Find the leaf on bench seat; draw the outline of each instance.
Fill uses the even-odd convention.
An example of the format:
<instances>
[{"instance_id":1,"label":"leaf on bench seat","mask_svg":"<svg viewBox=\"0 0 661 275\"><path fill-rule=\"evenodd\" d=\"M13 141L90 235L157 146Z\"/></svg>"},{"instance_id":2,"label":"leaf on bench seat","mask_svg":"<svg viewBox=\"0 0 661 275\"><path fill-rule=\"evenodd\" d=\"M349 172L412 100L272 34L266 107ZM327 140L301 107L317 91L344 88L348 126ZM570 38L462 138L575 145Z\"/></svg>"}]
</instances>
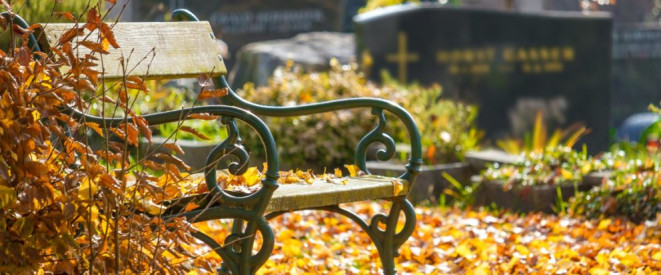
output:
<instances>
[{"instance_id":1,"label":"leaf on bench seat","mask_svg":"<svg viewBox=\"0 0 661 275\"><path fill-rule=\"evenodd\" d=\"M399 195L400 192L404 189L403 184L399 179L395 179L392 181L393 185L393 193L395 196Z\"/></svg>"}]
</instances>

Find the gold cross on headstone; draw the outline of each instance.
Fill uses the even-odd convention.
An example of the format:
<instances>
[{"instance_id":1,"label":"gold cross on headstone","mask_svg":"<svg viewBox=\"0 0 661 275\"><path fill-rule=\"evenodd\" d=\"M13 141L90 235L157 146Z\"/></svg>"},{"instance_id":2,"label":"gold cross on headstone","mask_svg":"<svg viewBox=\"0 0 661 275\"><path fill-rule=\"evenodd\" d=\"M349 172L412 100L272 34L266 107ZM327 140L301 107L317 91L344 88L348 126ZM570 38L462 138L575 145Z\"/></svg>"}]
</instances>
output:
<instances>
[{"instance_id":1,"label":"gold cross on headstone","mask_svg":"<svg viewBox=\"0 0 661 275\"><path fill-rule=\"evenodd\" d=\"M397 63L398 69L398 80L402 83L406 83L407 73L407 63L412 62L417 62L419 59L419 55L416 53L411 53L407 52L407 37L405 32L398 32L398 49L397 53L388 54L385 61Z\"/></svg>"}]
</instances>

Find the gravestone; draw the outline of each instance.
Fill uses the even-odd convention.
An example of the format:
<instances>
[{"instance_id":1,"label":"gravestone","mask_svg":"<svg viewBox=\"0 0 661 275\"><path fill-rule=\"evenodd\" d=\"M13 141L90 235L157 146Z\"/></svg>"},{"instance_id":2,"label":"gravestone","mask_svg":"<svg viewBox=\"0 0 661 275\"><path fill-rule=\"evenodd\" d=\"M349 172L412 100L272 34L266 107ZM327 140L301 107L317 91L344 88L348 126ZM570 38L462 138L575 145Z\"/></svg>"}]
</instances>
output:
<instances>
[{"instance_id":1,"label":"gravestone","mask_svg":"<svg viewBox=\"0 0 661 275\"><path fill-rule=\"evenodd\" d=\"M621 25L615 28L613 35L613 119L614 125L621 125L628 116L647 111L647 106L651 103L658 104L661 99L661 81L659 77L661 73L661 27L657 24L634 24L630 25Z\"/></svg>"},{"instance_id":2,"label":"gravestone","mask_svg":"<svg viewBox=\"0 0 661 275\"><path fill-rule=\"evenodd\" d=\"M606 149L609 141L611 84L611 39L612 23L609 14L593 13L588 16L573 12L549 12L528 14L466 8L457 8L428 3L395 6L362 14L355 18L357 53L373 79L379 81L383 69L401 81L427 84L438 83L443 86L445 97L459 99L479 106L478 126L486 131L489 140L515 135L520 136L531 128L537 110L543 111L550 127L561 127L576 122L583 123L593 131L581 140L592 153Z\"/></svg>"},{"instance_id":3,"label":"gravestone","mask_svg":"<svg viewBox=\"0 0 661 275\"><path fill-rule=\"evenodd\" d=\"M234 63L234 55L242 46L252 42L277 39L289 38L299 33L322 31L350 31L351 25L346 23L346 18L352 18L356 13L358 8L364 4L365 0L343 0L339 1L319 0L227 0L219 1L197 0L143 0L133 4L141 20L162 20L168 13L177 8L185 8L197 15L199 19L209 21L217 37L227 43L231 57L225 62L229 69Z\"/></svg>"}]
</instances>

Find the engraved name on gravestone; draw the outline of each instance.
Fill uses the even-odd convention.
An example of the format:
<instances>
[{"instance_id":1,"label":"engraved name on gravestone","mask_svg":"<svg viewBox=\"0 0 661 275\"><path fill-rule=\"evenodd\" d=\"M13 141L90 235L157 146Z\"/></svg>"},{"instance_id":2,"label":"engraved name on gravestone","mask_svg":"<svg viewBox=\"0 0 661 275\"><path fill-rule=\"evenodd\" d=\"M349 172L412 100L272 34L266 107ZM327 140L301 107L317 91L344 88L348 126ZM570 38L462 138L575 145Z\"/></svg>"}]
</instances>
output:
<instances>
[{"instance_id":1,"label":"engraved name on gravestone","mask_svg":"<svg viewBox=\"0 0 661 275\"><path fill-rule=\"evenodd\" d=\"M351 17L356 13L358 8L366 0L343 0L339 1L315 0L230 0L217 1L196 0L144 0L137 3L138 14L144 14L146 20L165 15L169 11L178 8L185 8L190 10L202 20L209 21L217 37L226 42L232 57L244 45L252 42L288 38L300 33L320 31L341 31L350 29L344 17ZM234 62L235 57L225 61L229 68ZM162 11L153 12L159 5L163 7Z\"/></svg>"},{"instance_id":2,"label":"engraved name on gravestone","mask_svg":"<svg viewBox=\"0 0 661 275\"><path fill-rule=\"evenodd\" d=\"M511 136L520 136L531 129L537 110L543 111L550 127L563 127L575 122L583 123L593 131L580 141L588 143L590 152L606 149L609 141L611 84L611 20L609 14L593 13L588 16L573 12L549 12L529 14L467 8L455 8L436 4L427 3L416 5L412 4L396 6L358 15L355 19L357 53L368 67L370 77L378 81L384 69L399 81L427 84L437 83L442 85L446 98L455 98L479 105L478 127L486 130L489 140Z\"/></svg>"}]
</instances>

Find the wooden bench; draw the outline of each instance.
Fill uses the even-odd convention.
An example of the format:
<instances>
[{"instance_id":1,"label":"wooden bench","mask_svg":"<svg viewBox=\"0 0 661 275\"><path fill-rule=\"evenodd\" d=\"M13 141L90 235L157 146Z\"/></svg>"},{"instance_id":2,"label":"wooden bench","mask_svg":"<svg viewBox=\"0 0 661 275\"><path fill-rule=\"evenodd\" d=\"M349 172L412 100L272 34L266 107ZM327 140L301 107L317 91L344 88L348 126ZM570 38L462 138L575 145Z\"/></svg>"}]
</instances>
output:
<instances>
[{"instance_id":1,"label":"wooden bench","mask_svg":"<svg viewBox=\"0 0 661 275\"><path fill-rule=\"evenodd\" d=\"M102 71L104 80L120 80L127 76L137 76L148 79L165 78L188 78L202 75L211 76L216 86L229 89L223 100L225 105L201 106L143 115L150 125L154 125L188 119L191 114L206 113L221 116L230 136L209 153L203 176L209 192L166 202L165 218L185 217L191 222L219 219L233 219L232 233L224 241L233 245L221 245L202 232L197 232L193 235L209 245L224 261L219 273L253 274L265 263L272 252L274 244L274 233L267 221L289 211L312 209L331 211L350 218L367 233L374 243L380 256L385 274L395 274L394 258L400 246L407 240L415 229L415 210L406 197L421 165L420 137L414 120L404 109L386 100L371 98L344 99L291 107L280 107L257 105L243 100L228 85L225 78L226 70L209 23L200 21L191 13L185 10L176 10L171 18L179 22L141 23L117 23L112 28L120 49L110 48L96 69ZM256 116L296 116L335 111L348 108L371 108L376 119L375 128L363 137L356 149L355 163L366 175L347 178L347 184L334 184L318 180L312 184L278 184L278 160L276 144L267 126ZM249 155L240 143L237 120L252 126L262 140L266 154L267 170L260 189L253 194L239 194L222 191L217 182L217 161L229 154L238 159L226 169L235 175L246 172ZM387 148L378 153L379 160L391 159L395 151L393 139L383 131L387 122L384 112L390 112L405 124L409 132L412 153L405 172L396 179L370 175L365 165L366 149L371 143L382 143ZM392 200L391 210L386 214L377 214L368 222L339 204L367 200ZM40 50L49 54L50 45L58 43L74 25L70 24L46 24L34 32ZM114 127L123 123L125 119L91 116L71 107L69 111L73 117L89 122L95 122L106 127ZM253 253L253 244L257 231L263 236L263 244L257 253ZM397 221L403 212L406 224L396 233ZM200 206L193 210L183 207L193 200ZM393 181L401 182L403 190L396 192L393 187ZM80 54L89 54L89 50L79 46Z\"/></svg>"}]
</instances>

